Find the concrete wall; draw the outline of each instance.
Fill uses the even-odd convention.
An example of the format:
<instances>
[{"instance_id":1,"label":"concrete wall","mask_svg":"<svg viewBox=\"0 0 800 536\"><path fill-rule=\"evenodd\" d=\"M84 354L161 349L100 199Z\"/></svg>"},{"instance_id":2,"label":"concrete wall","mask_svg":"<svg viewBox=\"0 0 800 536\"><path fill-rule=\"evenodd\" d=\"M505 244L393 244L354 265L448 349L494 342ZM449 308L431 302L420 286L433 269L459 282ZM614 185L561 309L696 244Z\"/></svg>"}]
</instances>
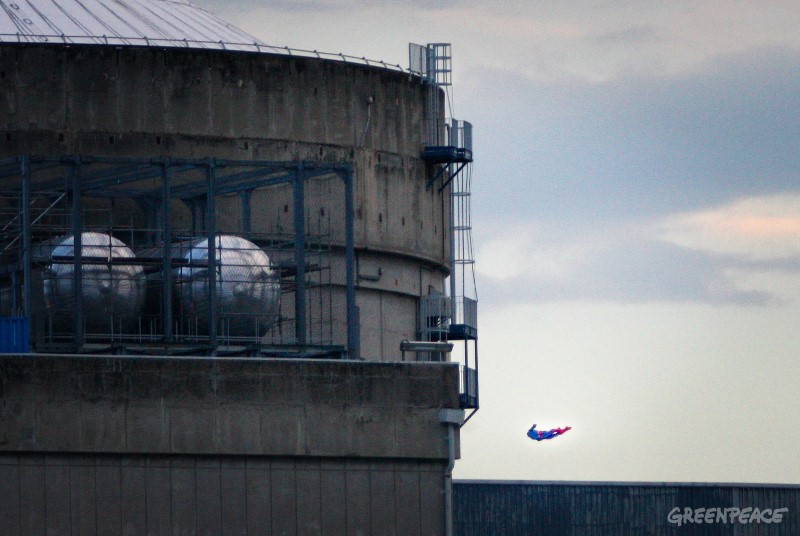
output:
<instances>
[{"instance_id":1,"label":"concrete wall","mask_svg":"<svg viewBox=\"0 0 800 536\"><path fill-rule=\"evenodd\" d=\"M238 455L281 456L347 456L354 453L365 457L447 459L446 432L437 419L439 408L459 408L457 365L283 360L212 358L67 357L38 355L34 357L1 357L0 362L3 407L0 449L7 451L204 454L219 452Z\"/></svg>"},{"instance_id":2,"label":"concrete wall","mask_svg":"<svg viewBox=\"0 0 800 536\"><path fill-rule=\"evenodd\" d=\"M0 157L29 153L58 156L68 154L202 158L211 156L232 159L353 161L356 168L357 243L435 259L445 266L442 244L447 244L441 211L444 195L425 190L426 168L420 159L426 98L422 84L403 73L320 60L273 55L194 50L3 44L0 48L1 101L0 126L5 136L0 142ZM275 199L276 212L269 211L257 222L266 230L273 226L272 217L292 221L290 198ZM309 201L336 203L335 197L308 192ZM259 207L266 210L273 205L263 199ZM335 229L343 244L343 227ZM269 197L281 196L271 189Z\"/></svg>"},{"instance_id":3,"label":"concrete wall","mask_svg":"<svg viewBox=\"0 0 800 536\"><path fill-rule=\"evenodd\" d=\"M37 534L86 536L98 534L119 535L311 535L430 535L443 534L442 464L411 461L358 461L341 459L229 457L169 457L129 455L118 456L18 454L0 453L0 527L4 536Z\"/></svg>"},{"instance_id":4,"label":"concrete wall","mask_svg":"<svg viewBox=\"0 0 800 536\"><path fill-rule=\"evenodd\" d=\"M432 287L442 292L442 280L449 269L449 191L425 188L431 169L420 159L427 103L426 90L416 77L383 69L315 59L237 52L113 47L4 44L0 46L0 158L21 154L207 158L246 160L314 160L353 163L355 171L355 242L359 256L378 258L385 277L357 282L384 294L372 292L359 297L359 305L371 310L379 306L374 297L388 293L418 299ZM252 233L265 235L291 232L294 213L289 189L275 187L252 194ZM343 198L339 179L310 180L306 193L306 215L313 220L324 212L334 248L344 245ZM230 196L217 201L218 229L236 233L241 227L239 196ZM368 343L380 335L362 327L362 354L370 359L400 360L399 337L376 349ZM140 207L120 199L116 202L114 222L145 227ZM416 332L416 320L405 314L396 318L387 313L380 323L395 326L398 333ZM172 203L174 232L186 234L190 219L181 202ZM344 332L337 331L336 340L345 340ZM0 191L15 184L0 185ZM333 259L342 265L342 256Z\"/></svg>"},{"instance_id":5,"label":"concrete wall","mask_svg":"<svg viewBox=\"0 0 800 536\"><path fill-rule=\"evenodd\" d=\"M95 357L85 356L2 356L0 360L0 521L3 534L143 534L250 534L442 534L444 529L444 473L447 462L446 428L439 422L438 410L458 407L458 377L455 365L240 359Z\"/></svg>"}]
</instances>

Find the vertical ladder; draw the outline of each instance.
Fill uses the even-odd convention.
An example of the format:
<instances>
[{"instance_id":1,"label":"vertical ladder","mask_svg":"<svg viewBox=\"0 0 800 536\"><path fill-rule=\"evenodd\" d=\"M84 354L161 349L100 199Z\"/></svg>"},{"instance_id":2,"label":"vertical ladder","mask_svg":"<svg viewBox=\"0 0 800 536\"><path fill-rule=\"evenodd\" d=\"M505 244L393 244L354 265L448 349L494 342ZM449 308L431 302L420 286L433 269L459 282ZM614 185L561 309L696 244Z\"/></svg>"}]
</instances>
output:
<instances>
[{"instance_id":1,"label":"vertical ladder","mask_svg":"<svg viewBox=\"0 0 800 536\"><path fill-rule=\"evenodd\" d=\"M474 268L475 261L472 234L471 199L472 166L470 162L451 182L451 259L450 294L452 302L451 338L473 339L477 337L477 292Z\"/></svg>"},{"instance_id":2,"label":"vertical ladder","mask_svg":"<svg viewBox=\"0 0 800 536\"><path fill-rule=\"evenodd\" d=\"M435 171L425 187L441 192L450 186L450 270L448 296L434 295L422 296L420 306L420 335L423 340L431 341L456 340L463 341L463 348L455 359L461 363L460 388L461 407L478 409L477 292L475 282L471 210L472 154L472 126L469 122L456 120L441 107L450 103L449 89L452 84L452 56L450 43L432 43L425 46L412 44L409 48L410 70L420 75L421 83L427 85L428 116L424 129L422 158L434 167Z\"/></svg>"},{"instance_id":3,"label":"vertical ladder","mask_svg":"<svg viewBox=\"0 0 800 536\"><path fill-rule=\"evenodd\" d=\"M446 114L442 111L441 92L442 88L446 91L452 84L452 66L451 45L447 43L434 43L426 45L419 45L411 43L409 49L410 70L420 75L421 82L427 86L428 116L425 122L425 132L423 138L425 146L438 146L447 145L447 123Z\"/></svg>"}]
</instances>

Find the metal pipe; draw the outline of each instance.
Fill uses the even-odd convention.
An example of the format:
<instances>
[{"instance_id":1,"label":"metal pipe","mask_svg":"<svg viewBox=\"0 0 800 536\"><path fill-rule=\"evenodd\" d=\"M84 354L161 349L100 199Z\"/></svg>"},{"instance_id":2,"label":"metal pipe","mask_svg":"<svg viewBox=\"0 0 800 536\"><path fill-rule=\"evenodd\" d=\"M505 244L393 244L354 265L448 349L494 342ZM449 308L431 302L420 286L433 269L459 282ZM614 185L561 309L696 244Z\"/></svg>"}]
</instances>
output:
<instances>
[{"instance_id":1,"label":"metal pipe","mask_svg":"<svg viewBox=\"0 0 800 536\"><path fill-rule=\"evenodd\" d=\"M445 520L445 536L453 536L452 487L452 474L455 464L455 429L461 426L464 421L464 414L463 410L449 409L441 409L439 415L439 421L447 427L448 464L445 471L444 478Z\"/></svg>"},{"instance_id":2,"label":"metal pipe","mask_svg":"<svg viewBox=\"0 0 800 536\"><path fill-rule=\"evenodd\" d=\"M371 118L371 105L374 101L374 97L370 96L367 100L367 118L365 126L361 136L358 142L358 147L363 147L364 141L370 126Z\"/></svg>"},{"instance_id":3,"label":"metal pipe","mask_svg":"<svg viewBox=\"0 0 800 536\"><path fill-rule=\"evenodd\" d=\"M445 536L453 536L452 480L452 473L455 463L455 439L454 424L447 424L447 431L448 453L448 465L445 472L444 492L445 506Z\"/></svg>"}]
</instances>

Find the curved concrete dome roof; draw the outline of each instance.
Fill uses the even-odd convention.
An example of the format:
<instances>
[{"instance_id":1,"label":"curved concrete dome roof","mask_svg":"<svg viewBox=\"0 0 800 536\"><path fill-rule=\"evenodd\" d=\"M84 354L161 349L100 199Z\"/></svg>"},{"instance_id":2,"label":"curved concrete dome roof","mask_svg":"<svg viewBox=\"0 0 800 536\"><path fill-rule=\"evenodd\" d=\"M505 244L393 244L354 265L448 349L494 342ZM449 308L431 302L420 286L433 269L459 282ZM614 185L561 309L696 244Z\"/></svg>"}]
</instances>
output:
<instances>
[{"instance_id":1,"label":"curved concrete dome roof","mask_svg":"<svg viewBox=\"0 0 800 536\"><path fill-rule=\"evenodd\" d=\"M105 44L114 45L229 49L238 50L258 50L265 45L252 36L234 27L202 9L183 0L0 0L0 42Z\"/></svg>"}]
</instances>

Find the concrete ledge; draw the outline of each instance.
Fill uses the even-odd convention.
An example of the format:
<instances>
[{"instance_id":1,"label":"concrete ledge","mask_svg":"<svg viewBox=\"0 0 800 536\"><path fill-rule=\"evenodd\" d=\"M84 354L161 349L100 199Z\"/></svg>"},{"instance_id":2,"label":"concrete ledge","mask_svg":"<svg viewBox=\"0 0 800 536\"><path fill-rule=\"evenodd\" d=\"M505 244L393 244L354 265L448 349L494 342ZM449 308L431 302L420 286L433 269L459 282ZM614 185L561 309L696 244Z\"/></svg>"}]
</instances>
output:
<instances>
[{"instance_id":1,"label":"concrete ledge","mask_svg":"<svg viewBox=\"0 0 800 536\"><path fill-rule=\"evenodd\" d=\"M144 454L200 454L447 459L445 429L439 422L440 409L458 409L458 367L453 364L427 363L378 363L366 362L254 359L36 355L0 356L0 452L78 452Z\"/></svg>"}]
</instances>

